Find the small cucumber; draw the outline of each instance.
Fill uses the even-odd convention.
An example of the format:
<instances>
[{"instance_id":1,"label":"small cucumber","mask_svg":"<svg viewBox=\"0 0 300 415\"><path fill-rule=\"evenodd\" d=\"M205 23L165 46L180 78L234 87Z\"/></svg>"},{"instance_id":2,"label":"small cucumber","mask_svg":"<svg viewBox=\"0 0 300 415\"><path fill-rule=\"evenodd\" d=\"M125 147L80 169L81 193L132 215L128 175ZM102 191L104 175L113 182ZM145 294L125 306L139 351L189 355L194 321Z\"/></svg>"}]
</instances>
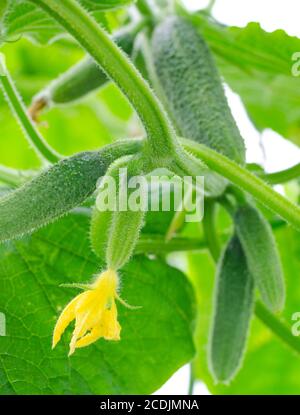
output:
<instances>
[{"instance_id":1,"label":"small cucumber","mask_svg":"<svg viewBox=\"0 0 300 415\"><path fill-rule=\"evenodd\" d=\"M100 151L80 153L76 155L61 161L39 175L15 191L11 192L6 196L0 199L0 242L20 237L25 234L29 233L46 224L56 219L80 204L96 190L96 185L99 177L104 175L110 164L116 159L126 154L130 154L134 153L135 147L138 143L124 141L107 147Z\"/></svg>"},{"instance_id":2,"label":"small cucumber","mask_svg":"<svg viewBox=\"0 0 300 415\"><path fill-rule=\"evenodd\" d=\"M234 217L234 221L237 233L243 247L247 260L248 266L253 276L264 303L271 311L278 311L283 308L285 300L285 287L283 273L279 254L271 227L259 210L252 206L248 205L244 205L238 209Z\"/></svg>"},{"instance_id":3,"label":"small cucumber","mask_svg":"<svg viewBox=\"0 0 300 415\"><path fill-rule=\"evenodd\" d=\"M245 160L245 148L244 143L230 110L225 96L220 77L210 50L202 37L190 23L179 17L172 16L167 18L155 29L152 40L152 47L156 72L166 99L167 105L171 118L175 121L180 134L186 138L192 139L208 146L242 165Z\"/></svg>"},{"instance_id":4,"label":"small cucumber","mask_svg":"<svg viewBox=\"0 0 300 415\"><path fill-rule=\"evenodd\" d=\"M105 232L103 236L107 240L105 252L105 258L107 267L116 271L124 266L129 260L132 255L139 237L140 231L144 223L146 198L147 192L147 186L139 186L139 191L135 188L130 186L130 178L137 178L142 174L142 165L143 161L140 157L126 156L115 161L110 167L107 173L107 177L114 179L116 185L113 191L116 198L113 202L114 211L110 214L106 211L106 222L104 226L94 230L94 234L98 231L99 233L103 231ZM139 193L139 199L142 204L138 204L134 207L130 203L132 196L136 202L135 194ZM104 244L102 244L96 248L98 252ZM94 240L93 245L98 241ZM103 179L102 184L105 183Z\"/></svg>"},{"instance_id":5,"label":"small cucumber","mask_svg":"<svg viewBox=\"0 0 300 415\"><path fill-rule=\"evenodd\" d=\"M92 215L90 227L90 239L92 248L95 253L99 258L104 259L105 257L108 238L109 234L109 230L112 223L113 212L108 210L106 211L102 211L98 210L96 205L93 210Z\"/></svg>"},{"instance_id":6,"label":"small cucumber","mask_svg":"<svg viewBox=\"0 0 300 415\"><path fill-rule=\"evenodd\" d=\"M78 63L62 74L34 97L30 110L33 119L37 119L37 113L45 107L56 105L67 104L77 100L85 96L89 93L105 85L108 81L107 77L100 67L96 64L92 58L86 57ZM141 26L141 22L139 25L129 26L120 31L115 37L116 42L126 53L131 54L133 47L136 35Z\"/></svg>"},{"instance_id":7,"label":"small cucumber","mask_svg":"<svg viewBox=\"0 0 300 415\"><path fill-rule=\"evenodd\" d=\"M109 228L107 245L106 250L106 263L108 268L116 270L120 269L128 262L132 255L139 238L140 232L144 222L145 212L141 210L136 212L129 210L125 211L117 211L113 213L111 226Z\"/></svg>"},{"instance_id":8,"label":"small cucumber","mask_svg":"<svg viewBox=\"0 0 300 415\"><path fill-rule=\"evenodd\" d=\"M131 2L132 4L134 0L79 0L80 3L88 9L91 8L96 11L107 11L128 6Z\"/></svg>"},{"instance_id":9,"label":"small cucumber","mask_svg":"<svg viewBox=\"0 0 300 415\"><path fill-rule=\"evenodd\" d=\"M238 238L235 235L230 241L220 259L217 270L216 286L214 302L214 313L211 326L209 349L209 367L216 381L220 382L227 383L232 379L240 367L244 353L253 309L254 297L254 287L253 278L248 268L246 258Z\"/></svg>"},{"instance_id":10,"label":"small cucumber","mask_svg":"<svg viewBox=\"0 0 300 415\"><path fill-rule=\"evenodd\" d=\"M175 213L175 204L173 189L171 186L170 193L171 201L169 210L164 211L162 208L162 192L169 192L169 185L163 181L160 186L157 184L150 186L149 183L148 200L148 204L149 208L145 216L145 223L143 227L142 232L146 234L159 234L163 236L165 235L170 225ZM99 211L96 206L93 210L90 231L91 246L95 253L101 258L105 258L106 247L108 242L109 231L113 218L113 211ZM153 206L159 206L159 210L155 211L151 211L151 199Z\"/></svg>"}]
</instances>

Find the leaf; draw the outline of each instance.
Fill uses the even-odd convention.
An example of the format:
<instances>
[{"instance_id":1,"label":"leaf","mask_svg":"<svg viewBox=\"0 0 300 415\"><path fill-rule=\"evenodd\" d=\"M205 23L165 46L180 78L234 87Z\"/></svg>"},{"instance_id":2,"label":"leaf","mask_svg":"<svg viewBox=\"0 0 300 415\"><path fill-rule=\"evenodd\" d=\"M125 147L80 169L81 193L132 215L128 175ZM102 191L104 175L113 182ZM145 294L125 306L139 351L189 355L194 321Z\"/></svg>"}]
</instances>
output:
<instances>
[{"instance_id":1,"label":"leaf","mask_svg":"<svg viewBox=\"0 0 300 415\"><path fill-rule=\"evenodd\" d=\"M207 363L206 349L208 336L208 325L211 312L214 272L214 266L207 253L190 254L190 275L197 288L199 320L196 337L197 357L195 363L195 375L204 382L212 393L217 394L296 394L300 393L299 379L300 363L300 356L287 347L281 340L274 336L270 330L256 318L252 321L251 335L249 339L246 355L242 369L229 386L216 385L209 373ZM284 226L275 231L280 252L287 284L287 301L283 315L290 328L296 322L291 320L293 314L300 311L299 304L300 287L299 282L300 254L300 234L291 228Z\"/></svg>"},{"instance_id":2,"label":"leaf","mask_svg":"<svg viewBox=\"0 0 300 415\"><path fill-rule=\"evenodd\" d=\"M4 7L0 9L0 40L7 40L20 37L24 35L33 41L43 44L47 43L51 40L53 40L64 32L60 25L45 12L38 7L25 0L8 0L5 12ZM120 7L126 6L134 0L80 0L80 2L88 11L92 13L96 20L100 23L106 25L105 15L104 12Z\"/></svg>"},{"instance_id":3,"label":"leaf","mask_svg":"<svg viewBox=\"0 0 300 415\"><path fill-rule=\"evenodd\" d=\"M193 16L193 21L204 35L217 58L218 65L225 80L235 92L239 94L255 126L261 131L270 128L300 146L300 87L299 78L293 76L292 69L294 64L293 57L295 53L300 51L300 38L290 36L280 29L270 33L263 30L258 23L251 22L245 27L225 27L206 19L201 14Z\"/></svg>"},{"instance_id":4,"label":"leaf","mask_svg":"<svg viewBox=\"0 0 300 415\"><path fill-rule=\"evenodd\" d=\"M270 310L276 312L280 311L284 308L285 296L285 286L284 277L282 271L281 262L272 229L269 223L266 219L256 207L249 205L245 205L238 208L234 216L234 220L236 231L246 256L248 267L254 279L256 285L260 293L263 302Z\"/></svg>"},{"instance_id":5,"label":"leaf","mask_svg":"<svg viewBox=\"0 0 300 415\"><path fill-rule=\"evenodd\" d=\"M146 394L151 393L161 386L178 368L190 360L194 353L192 338L193 321L195 314L193 294L189 283L182 273L159 261L153 261L140 257L130 263L122 273L122 296L129 304L143 306L138 310L129 310L119 305L120 320L122 329L120 342L107 342L102 339L93 345L77 351L71 359L67 357L70 331L65 334L57 349L51 352L51 339L52 331L60 310L78 291L59 287L60 283L88 282L92 274L99 271L99 264L89 248L88 233L89 218L82 209L22 241L0 245L0 310L5 313L7 324L7 336L2 338L0 344L0 394Z\"/></svg>"},{"instance_id":6,"label":"leaf","mask_svg":"<svg viewBox=\"0 0 300 415\"><path fill-rule=\"evenodd\" d=\"M102 152L84 152L63 160L48 168L16 190L0 200L0 241L18 238L35 230L62 216L85 201L96 190L97 180L104 175L107 169L114 159L113 153L102 150Z\"/></svg>"},{"instance_id":7,"label":"leaf","mask_svg":"<svg viewBox=\"0 0 300 415\"><path fill-rule=\"evenodd\" d=\"M134 2L136 0L79 0L79 1L84 7L90 11L95 11L99 10L104 11L111 10L122 7L125 7Z\"/></svg>"}]
</instances>

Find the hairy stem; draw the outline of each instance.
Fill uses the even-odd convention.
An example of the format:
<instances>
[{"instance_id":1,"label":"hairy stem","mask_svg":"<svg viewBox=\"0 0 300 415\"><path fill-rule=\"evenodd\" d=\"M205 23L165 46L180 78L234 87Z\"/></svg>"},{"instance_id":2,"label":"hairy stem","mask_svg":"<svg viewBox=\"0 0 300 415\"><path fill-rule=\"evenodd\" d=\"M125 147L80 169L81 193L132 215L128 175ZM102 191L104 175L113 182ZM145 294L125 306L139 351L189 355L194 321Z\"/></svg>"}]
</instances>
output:
<instances>
[{"instance_id":1,"label":"hairy stem","mask_svg":"<svg viewBox=\"0 0 300 415\"><path fill-rule=\"evenodd\" d=\"M38 155L42 160L46 160L51 163L57 162L61 157L48 145L44 139L39 133L35 127L33 123L27 114L26 108L16 88L7 68L6 68L3 54L0 57L0 84L11 108L16 117L20 124L28 140L35 150Z\"/></svg>"},{"instance_id":2,"label":"hairy stem","mask_svg":"<svg viewBox=\"0 0 300 415\"><path fill-rule=\"evenodd\" d=\"M218 236L215 225L216 205L214 201L208 200L205 203L205 214L203 220L203 228L206 241L210 252L214 260L217 262L220 254L220 250L221 250Z\"/></svg>"},{"instance_id":3,"label":"hairy stem","mask_svg":"<svg viewBox=\"0 0 300 415\"><path fill-rule=\"evenodd\" d=\"M150 254L165 254L174 252L185 251L193 251L202 250L207 248L206 242L204 240L197 238L193 238L175 237L169 241L166 241L163 235L152 235L142 234L139 240L135 249L135 254L147 253Z\"/></svg>"},{"instance_id":4,"label":"hairy stem","mask_svg":"<svg viewBox=\"0 0 300 415\"><path fill-rule=\"evenodd\" d=\"M278 193L262 180L253 174L221 154L211 149L204 145L189 140L183 139L183 143L186 148L191 151L205 163L210 168L223 176L242 189L250 194L261 203L284 219L289 223L298 229L300 229L300 207L292 203L287 199Z\"/></svg>"},{"instance_id":5,"label":"hairy stem","mask_svg":"<svg viewBox=\"0 0 300 415\"><path fill-rule=\"evenodd\" d=\"M162 106L147 83L141 76L138 71L128 58L111 39L107 33L99 25L85 10L76 0L29 0L33 3L39 6L43 9L64 27L77 41L95 60L102 68L109 78L115 82L127 97L136 110L145 128L149 142L150 152L153 159L162 161L162 164L168 164L177 147L179 146L171 124Z\"/></svg>"},{"instance_id":6,"label":"hairy stem","mask_svg":"<svg viewBox=\"0 0 300 415\"><path fill-rule=\"evenodd\" d=\"M273 314L266 308L264 306L261 302L257 302L255 308L255 313L258 318L279 338L287 345L295 351L300 355L300 339L292 334L289 326L285 322L281 320Z\"/></svg>"},{"instance_id":7,"label":"hairy stem","mask_svg":"<svg viewBox=\"0 0 300 415\"><path fill-rule=\"evenodd\" d=\"M278 317L272 313L258 300L255 305L255 313L256 317L260 319L269 330L274 334L282 341L299 354L300 354L300 339L292 335L291 331L288 325ZM208 248L210 252L216 263L221 253L221 248L218 242L218 238L217 234L209 239L213 241L213 244L208 244ZM216 233L216 229L214 219L212 221L208 220L211 224L211 228L210 233Z\"/></svg>"},{"instance_id":8,"label":"hairy stem","mask_svg":"<svg viewBox=\"0 0 300 415\"><path fill-rule=\"evenodd\" d=\"M289 168L278 172L266 174L262 174L264 175L260 176L270 184L278 184L285 183L294 179L300 178L300 163L297 164Z\"/></svg>"}]
</instances>

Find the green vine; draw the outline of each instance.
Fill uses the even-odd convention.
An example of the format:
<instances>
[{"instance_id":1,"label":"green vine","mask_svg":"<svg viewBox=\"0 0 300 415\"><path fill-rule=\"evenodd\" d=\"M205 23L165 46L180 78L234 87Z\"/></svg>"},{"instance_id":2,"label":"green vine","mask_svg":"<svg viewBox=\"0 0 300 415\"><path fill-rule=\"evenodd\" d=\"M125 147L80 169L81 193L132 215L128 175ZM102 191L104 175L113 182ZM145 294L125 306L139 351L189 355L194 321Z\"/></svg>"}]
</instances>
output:
<instances>
[{"instance_id":1,"label":"green vine","mask_svg":"<svg viewBox=\"0 0 300 415\"><path fill-rule=\"evenodd\" d=\"M39 133L35 127L33 123L27 114L26 108L17 90L6 66L5 63L4 55L0 54L0 83L4 93L11 108L16 117L25 133L30 143L33 147L41 159L53 163L57 162L61 157L50 147Z\"/></svg>"},{"instance_id":2,"label":"green vine","mask_svg":"<svg viewBox=\"0 0 300 415\"><path fill-rule=\"evenodd\" d=\"M286 322L283 321L270 312L261 302L256 302L255 309L255 314L273 333L298 354L300 355L300 338L295 336L291 333L291 329Z\"/></svg>"},{"instance_id":3,"label":"green vine","mask_svg":"<svg viewBox=\"0 0 300 415\"><path fill-rule=\"evenodd\" d=\"M2 182L2 183L12 187L16 187L20 185L22 181L21 178L22 177L20 173L16 170L8 168L5 167L0 165L0 182Z\"/></svg>"},{"instance_id":4,"label":"green vine","mask_svg":"<svg viewBox=\"0 0 300 415\"><path fill-rule=\"evenodd\" d=\"M295 179L300 178L300 163L297 164L284 170L273 173L265 174L264 173L261 177L269 183L274 185L277 184L281 184Z\"/></svg>"}]
</instances>

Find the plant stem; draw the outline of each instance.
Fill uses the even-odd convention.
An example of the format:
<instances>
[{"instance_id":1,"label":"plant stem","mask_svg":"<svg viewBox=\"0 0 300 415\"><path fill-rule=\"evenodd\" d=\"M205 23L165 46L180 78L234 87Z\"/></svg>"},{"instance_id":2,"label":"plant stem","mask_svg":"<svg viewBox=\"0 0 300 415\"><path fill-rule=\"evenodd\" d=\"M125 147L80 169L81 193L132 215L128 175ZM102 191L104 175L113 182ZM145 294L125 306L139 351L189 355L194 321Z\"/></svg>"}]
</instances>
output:
<instances>
[{"instance_id":1,"label":"plant stem","mask_svg":"<svg viewBox=\"0 0 300 415\"><path fill-rule=\"evenodd\" d=\"M259 302L256 302L255 311L256 316L278 337L286 344L296 352L300 355L300 339L292 334L289 326L283 321L282 321L273 314Z\"/></svg>"},{"instance_id":2,"label":"plant stem","mask_svg":"<svg viewBox=\"0 0 300 415\"><path fill-rule=\"evenodd\" d=\"M300 163L296 164L296 165L284 170L278 172L266 174L264 174L260 177L265 180L270 184L278 184L285 183L294 179L300 178Z\"/></svg>"},{"instance_id":3,"label":"plant stem","mask_svg":"<svg viewBox=\"0 0 300 415\"><path fill-rule=\"evenodd\" d=\"M150 19L155 20L158 16L157 17L157 12L158 10L154 7L150 6L150 5L148 2L148 0L138 0L136 6L137 8L140 12L143 15L150 18Z\"/></svg>"},{"instance_id":4,"label":"plant stem","mask_svg":"<svg viewBox=\"0 0 300 415\"><path fill-rule=\"evenodd\" d=\"M183 143L186 148L191 151L205 163L210 168L223 176L242 189L250 194L261 203L284 219L299 230L300 228L300 207L292 203L287 199L275 191L262 180L242 167L221 154L211 149L204 145L189 140L183 139Z\"/></svg>"},{"instance_id":5,"label":"plant stem","mask_svg":"<svg viewBox=\"0 0 300 415\"><path fill-rule=\"evenodd\" d=\"M35 127L33 123L27 114L26 108L23 102L5 65L3 54L0 58L0 84L11 108L16 117L25 133L26 137L37 153L42 160L46 160L51 163L57 162L61 157L50 147L39 133Z\"/></svg>"},{"instance_id":6,"label":"plant stem","mask_svg":"<svg viewBox=\"0 0 300 415\"><path fill-rule=\"evenodd\" d=\"M111 39L107 33L99 25L85 10L76 0L29 0L33 3L39 6L43 9L64 27L77 41L95 60L102 68L109 78L114 81L127 97L137 112L145 128L149 142L149 148L151 157L156 163L160 160L162 165L168 165L174 153L179 145L168 117L159 101L156 97L146 81L141 76L136 68L126 56Z\"/></svg>"},{"instance_id":7,"label":"plant stem","mask_svg":"<svg viewBox=\"0 0 300 415\"><path fill-rule=\"evenodd\" d=\"M188 390L188 395L192 396L194 391L195 381L195 379L193 367L193 363L190 363L189 367L190 367L189 385Z\"/></svg>"},{"instance_id":8,"label":"plant stem","mask_svg":"<svg viewBox=\"0 0 300 415\"><path fill-rule=\"evenodd\" d=\"M163 235L152 235L142 234L139 240L135 249L135 254L147 253L150 254L165 254L173 252L185 251L202 250L207 248L206 242L198 238L194 238L174 237L171 241L166 241Z\"/></svg>"}]
</instances>

